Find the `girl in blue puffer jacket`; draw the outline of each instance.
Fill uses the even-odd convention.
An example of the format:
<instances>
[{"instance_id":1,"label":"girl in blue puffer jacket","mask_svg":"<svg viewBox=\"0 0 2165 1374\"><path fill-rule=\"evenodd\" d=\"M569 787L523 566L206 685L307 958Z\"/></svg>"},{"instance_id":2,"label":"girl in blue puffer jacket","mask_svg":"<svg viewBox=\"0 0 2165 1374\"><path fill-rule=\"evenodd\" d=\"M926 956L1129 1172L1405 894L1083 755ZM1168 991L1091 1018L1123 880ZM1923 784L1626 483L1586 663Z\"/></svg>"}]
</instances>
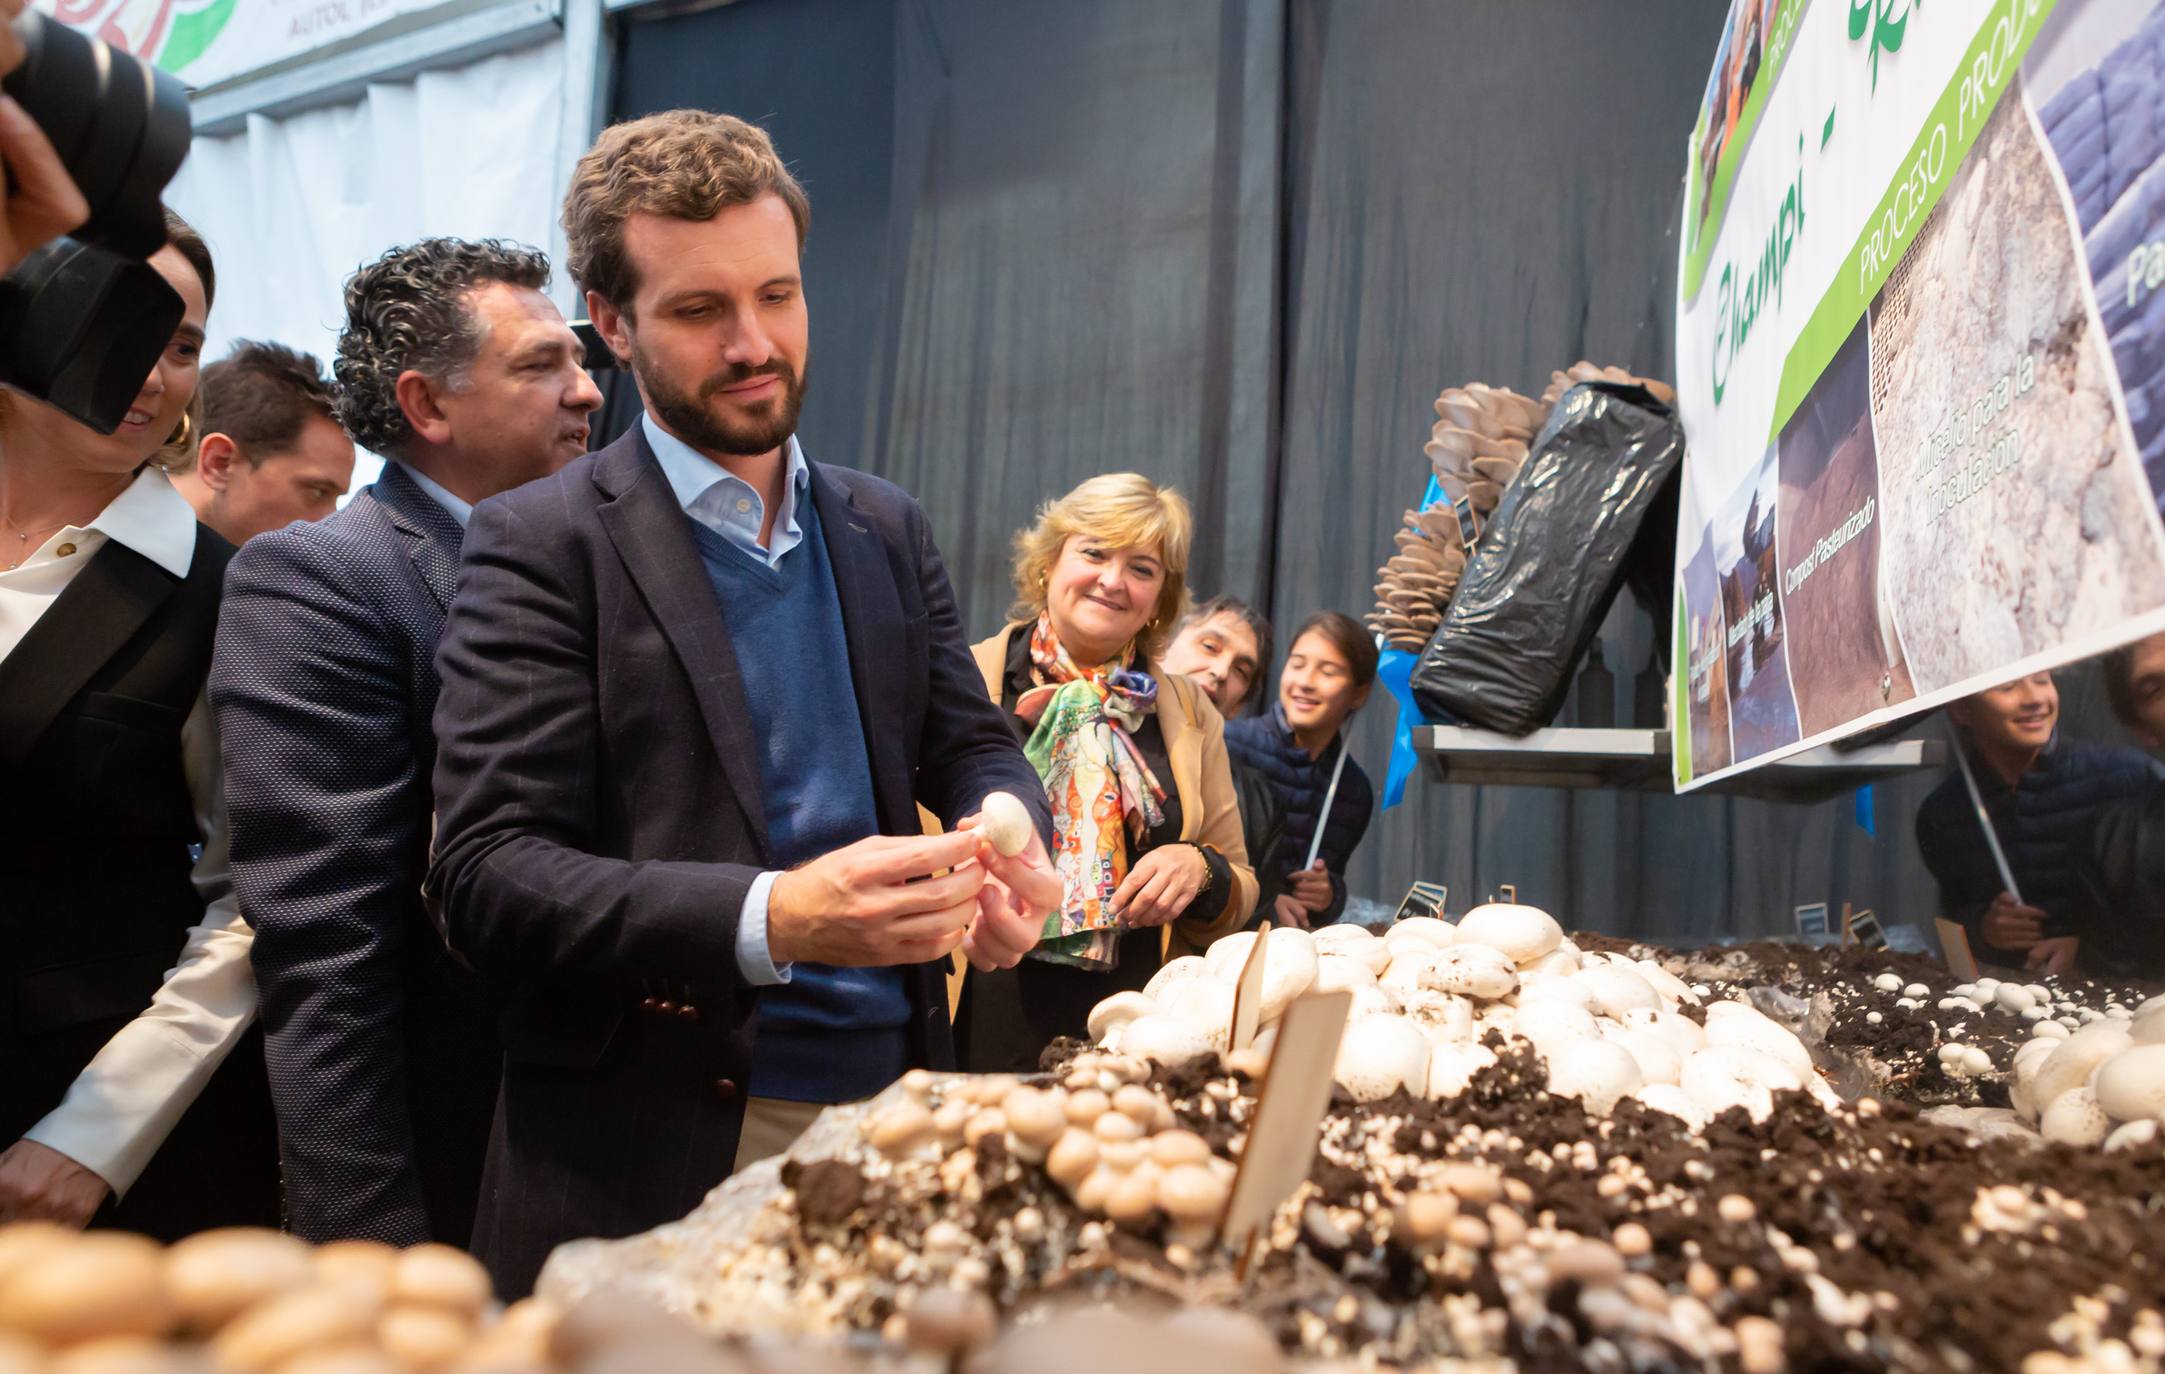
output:
<instances>
[{"instance_id":1,"label":"girl in blue puffer jacket","mask_svg":"<svg viewBox=\"0 0 2165 1374\"><path fill-rule=\"evenodd\" d=\"M1345 752L1344 727L1370 696L1379 656L1371 635L1352 619L1333 611L1310 616L1297 631L1279 682L1277 702L1269 714L1227 722L1225 740L1232 759L1267 776L1284 802L1284 826L1272 854L1253 857L1263 891L1256 910L1280 923L1310 928L1335 922L1346 903L1345 868L1369 825L1374 809L1374 791L1368 776Z\"/></svg>"}]
</instances>

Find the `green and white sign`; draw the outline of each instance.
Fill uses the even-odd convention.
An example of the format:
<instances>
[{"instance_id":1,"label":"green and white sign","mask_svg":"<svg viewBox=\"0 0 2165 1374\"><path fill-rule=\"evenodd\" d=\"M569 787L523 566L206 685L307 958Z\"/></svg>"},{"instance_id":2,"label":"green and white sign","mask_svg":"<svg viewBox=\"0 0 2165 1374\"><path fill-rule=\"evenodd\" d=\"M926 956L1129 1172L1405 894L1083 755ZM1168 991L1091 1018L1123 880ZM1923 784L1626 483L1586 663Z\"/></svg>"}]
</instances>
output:
<instances>
[{"instance_id":1,"label":"green and white sign","mask_svg":"<svg viewBox=\"0 0 2165 1374\"><path fill-rule=\"evenodd\" d=\"M1676 783L1686 789L2165 628L2165 302L2165 0L1734 0L1690 147L1677 302L1677 387L1689 442L1676 563Z\"/></svg>"},{"instance_id":2,"label":"green and white sign","mask_svg":"<svg viewBox=\"0 0 2165 1374\"><path fill-rule=\"evenodd\" d=\"M437 6L446 0L34 0L34 7L63 23L154 63L197 89L242 76L361 34L396 17Z\"/></svg>"}]
</instances>

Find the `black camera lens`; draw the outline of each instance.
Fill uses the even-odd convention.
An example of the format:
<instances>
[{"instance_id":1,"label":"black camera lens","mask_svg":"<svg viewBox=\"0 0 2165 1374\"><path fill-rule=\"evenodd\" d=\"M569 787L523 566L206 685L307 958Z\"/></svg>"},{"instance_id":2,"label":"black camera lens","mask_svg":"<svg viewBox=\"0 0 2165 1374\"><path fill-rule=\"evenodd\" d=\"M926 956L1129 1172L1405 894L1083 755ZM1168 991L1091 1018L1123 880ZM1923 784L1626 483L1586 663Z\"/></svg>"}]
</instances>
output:
<instances>
[{"instance_id":1,"label":"black camera lens","mask_svg":"<svg viewBox=\"0 0 2165 1374\"><path fill-rule=\"evenodd\" d=\"M141 258L159 250L166 239L160 196L186 155L193 126L184 86L169 73L27 10L12 25L27 49L23 63L0 84L40 126L90 207L90 218L73 237Z\"/></svg>"}]
</instances>

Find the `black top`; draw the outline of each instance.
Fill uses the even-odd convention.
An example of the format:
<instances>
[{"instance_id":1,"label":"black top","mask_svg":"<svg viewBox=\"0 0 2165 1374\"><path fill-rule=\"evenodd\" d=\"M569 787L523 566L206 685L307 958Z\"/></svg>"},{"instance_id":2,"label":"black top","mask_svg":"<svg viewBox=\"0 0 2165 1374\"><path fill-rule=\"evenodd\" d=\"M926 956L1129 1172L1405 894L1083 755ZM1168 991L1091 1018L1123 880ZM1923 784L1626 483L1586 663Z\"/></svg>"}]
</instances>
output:
<instances>
[{"instance_id":1,"label":"black top","mask_svg":"<svg viewBox=\"0 0 2165 1374\"><path fill-rule=\"evenodd\" d=\"M2045 937L2071 935L2070 906L2075 884L2075 843L2101 808L2142 794L2165 770L2138 750L2055 738L2011 787L1972 753L1973 773L1999 841L2025 902L2046 912ZM1920 854L1936 880L1945 916L1964 924L1981 958L2020 967L2024 955L1987 944L1981 934L1981 916L2004 886L1959 771L1949 775L1920 805L1914 826Z\"/></svg>"},{"instance_id":2,"label":"black top","mask_svg":"<svg viewBox=\"0 0 2165 1374\"><path fill-rule=\"evenodd\" d=\"M2165 978L2165 783L2152 783L2142 796L2102 806L2076 844L2068 920L2079 940L2077 970L2094 978Z\"/></svg>"},{"instance_id":3,"label":"black top","mask_svg":"<svg viewBox=\"0 0 2165 1374\"><path fill-rule=\"evenodd\" d=\"M208 674L229 544L199 524L189 572L180 578L118 540L104 544L0 665L0 868L0 939L9 956L0 967L0 1142L12 1142L60 1102L68 1087L109 1038L148 1007L205 909L192 883L190 846L202 840L183 761L182 732ZM119 1205L109 1201L97 1220L169 1240L213 1226L278 1224L276 1157L259 1039L251 1032L230 1054Z\"/></svg>"},{"instance_id":4,"label":"black top","mask_svg":"<svg viewBox=\"0 0 2165 1374\"><path fill-rule=\"evenodd\" d=\"M1120 937L1116 967L1101 971L1026 957L1014 970L970 974L958 1012L957 1045L963 1068L970 1072L1035 1072L1044 1048L1059 1036L1085 1037L1089 1012L1098 1001L1124 990L1140 990L1162 965L1163 933L1159 927L1132 930ZM1184 814L1159 721L1155 714L1144 718L1131 737L1165 792L1161 820L1137 843L1129 841L1129 866L1158 847L1179 842ZM1021 695L1035 686L1026 629L1010 634L1000 700L1018 737L1027 742L1034 728L1014 713ZM1231 893L1231 870L1223 857L1204 849L1211 876L1207 888L1183 914L1208 921L1221 913Z\"/></svg>"}]
</instances>

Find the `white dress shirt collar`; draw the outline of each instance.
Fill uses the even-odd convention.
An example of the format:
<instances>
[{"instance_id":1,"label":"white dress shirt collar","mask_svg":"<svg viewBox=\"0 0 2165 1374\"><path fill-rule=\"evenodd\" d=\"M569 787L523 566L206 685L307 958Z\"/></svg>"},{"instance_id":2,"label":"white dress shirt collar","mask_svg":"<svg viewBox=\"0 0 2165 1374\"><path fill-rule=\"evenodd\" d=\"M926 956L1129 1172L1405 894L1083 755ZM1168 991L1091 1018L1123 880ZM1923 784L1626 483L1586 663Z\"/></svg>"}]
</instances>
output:
<instances>
[{"instance_id":1,"label":"white dress shirt collar","mask_svg":"<svg viewBox=\"0 0 2165 1374\"><path fill-rule=\"evenodd\" d=\"M663 428L649 413L641 416L646 437L680 506L697 522L772 568L805 537L797 516L799 496L809 488L809 466L796 436L790 436L784 447L786 478L768 545L761 546L758 535L765 519L765 495Z\"/></svg>"},{"instance_id":2,"label":"white dress shirt collar","mask_svg":"<svg viewBox=\"0 0 2165 1374\"><path fill-rule=\"evenodd\" d=\"M398 466L416 485L446 510L463 531L468 527L473 511L472 504L456 496L430 477L410 465L400 462Z\"/></svg>"}]
</instances>

